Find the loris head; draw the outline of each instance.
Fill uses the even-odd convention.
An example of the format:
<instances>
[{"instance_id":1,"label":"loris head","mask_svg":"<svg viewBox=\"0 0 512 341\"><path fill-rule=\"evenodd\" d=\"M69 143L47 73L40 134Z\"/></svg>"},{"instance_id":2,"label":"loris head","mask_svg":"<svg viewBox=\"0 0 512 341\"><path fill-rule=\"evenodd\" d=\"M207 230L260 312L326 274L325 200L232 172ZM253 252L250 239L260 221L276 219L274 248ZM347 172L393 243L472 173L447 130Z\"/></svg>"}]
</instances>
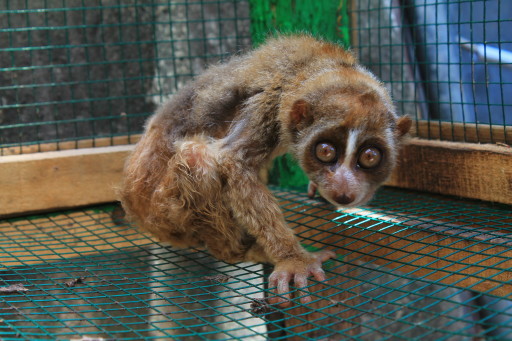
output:
<instances>
[{"instance_id":1,"label":"loris head","mask_svg":"<svg viewBox=\"0 0 512 341\"><path fill-rule=\"evenodd\" d=\"M292 139L292 152L311 181L325 199L337 206L349 207L361 205L371 199L377 189L389 176L396 163L401 141L410 128L412 122L407 116L399 117L395 114L393 105L387 91L374 77L363 70L351 69L341 74L325 75L307 84L306 90L292 103L289 115L289 126Z\"/></svg>"}]
</instances>

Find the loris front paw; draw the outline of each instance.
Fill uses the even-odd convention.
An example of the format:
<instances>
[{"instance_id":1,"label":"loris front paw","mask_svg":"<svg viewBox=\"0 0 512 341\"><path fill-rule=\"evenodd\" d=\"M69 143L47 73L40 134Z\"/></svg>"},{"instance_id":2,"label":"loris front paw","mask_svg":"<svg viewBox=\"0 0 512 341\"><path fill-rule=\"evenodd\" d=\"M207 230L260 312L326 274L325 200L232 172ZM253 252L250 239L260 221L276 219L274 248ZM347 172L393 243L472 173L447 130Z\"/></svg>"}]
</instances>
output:
<instances>
[{"instance_id":1,"label":"loris front paw","mask_svg":"<svg viewBox=\"0 0 512 341\"><path fill-rule=\"evenodd\" d=\"M322 268L322 262L336 257L335 252L325 250L312 253L308 253L307 257L298 259L293 259L282 261L276 264L274 270L269 278L269 287L274 288L277 296L269 298L269 302L273 304L279 304L284 307L290 306L290 283L292 282L295 287L308 294L309 292L306 287L308 283L308 277L313 276L317 281L325 281L325 274ZM301 297L300 302L304 304L310 302L312 298L308 295Z\"/></svg>"},{"instance_id":2,"label":"loris front paw","mask_svg":"<svg viewBox=\"0 0 512 341\"><path fill-rule=\"evenodd\" d=\"M308 189L307 193L309 198L312 199L314 198L318 187L314 182L310 181L308 185Z\"/></svg>"}]
</instances>

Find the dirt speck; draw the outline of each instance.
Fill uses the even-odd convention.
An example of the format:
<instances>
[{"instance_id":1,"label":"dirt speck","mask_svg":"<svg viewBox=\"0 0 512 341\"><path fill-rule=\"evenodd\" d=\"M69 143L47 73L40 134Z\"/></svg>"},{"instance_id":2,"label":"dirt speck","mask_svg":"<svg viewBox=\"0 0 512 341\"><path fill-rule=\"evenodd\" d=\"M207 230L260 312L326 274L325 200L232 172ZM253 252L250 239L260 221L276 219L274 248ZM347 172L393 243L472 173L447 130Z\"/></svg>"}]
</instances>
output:
<instances>
[{"instance_id":1,"label":"dirt speck","mask_svg":"<svg viewBox=\"0 0 512 341\"><path fill-rule=\"evenodd\" d=\"M85 277L79 277L70 280L66 282L65 283L66 286L71 287L75 287L76 285L84 283Z\"/></svg>"},{"instance_id":2,"label":"dirt speck","mask_svg":"<svg viewBox=\"0 0 512 341\"><path fill-rule=\"evenodd\" d=\"M8 286L4 286L0 287L0 293L16 293L29 291L29 289L24 286L24 285L20 283L16 283Z\"/></svg>"}]
</instances>

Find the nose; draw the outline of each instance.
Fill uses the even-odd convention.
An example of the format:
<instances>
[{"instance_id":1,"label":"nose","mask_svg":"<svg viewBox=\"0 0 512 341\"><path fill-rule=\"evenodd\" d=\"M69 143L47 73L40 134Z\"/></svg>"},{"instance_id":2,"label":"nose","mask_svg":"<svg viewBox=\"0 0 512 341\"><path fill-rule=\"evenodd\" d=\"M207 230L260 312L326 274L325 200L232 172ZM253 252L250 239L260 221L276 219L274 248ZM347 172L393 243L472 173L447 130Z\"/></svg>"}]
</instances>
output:
<instances>
[{"instance_id":1,"label":"nose","mask_svg":"<svg viewBox=\"0 0 512 341\"><path fill-rule=\"evenodd\" d=\"M347 205L353 202L355 198L353 195L351 195L341 194L332 199L337 203L341 205Z\"/></svg>"}]
</instances>

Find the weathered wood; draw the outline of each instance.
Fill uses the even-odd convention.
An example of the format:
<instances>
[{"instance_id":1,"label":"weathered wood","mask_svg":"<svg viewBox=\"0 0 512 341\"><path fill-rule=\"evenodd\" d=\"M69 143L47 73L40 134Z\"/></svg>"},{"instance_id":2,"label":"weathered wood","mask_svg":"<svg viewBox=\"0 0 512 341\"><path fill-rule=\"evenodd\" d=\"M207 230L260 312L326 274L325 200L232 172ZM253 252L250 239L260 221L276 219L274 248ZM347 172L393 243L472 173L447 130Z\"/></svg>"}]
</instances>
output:
<instances>
[{"instance_id":1,"label":"weathered wood","mask_svg":"<svg viewBox=\"0 0 512 341\"><path fill-rule=\"evenodd\" d=\"M462 142L485 143L512 143L512 126L466 123L430 121L421 120L414 123L415 133L416 136L432 140L438 139L446 141Z\"/></svg>"},{"instance_id":2,"label":"weathered wood","mask_svg":"<svg viewBox=\"0 0 512 341\"><path fill-rule=\"evenodd\" d=\"M423 191L503 203L512 205L512 148L508 147L488 144L486 145L411 139L402 152L398 166L387 184L392 186Z\"/></svg>"},{"instance_id":3,"label":"weathered wood","mask_svg":"<svg viewBox=\"0 0 512 341\"><path fill-rule=\"evenodd\" d=\"M72 150L0 157L0 216L45 210L56 209L107 202L116 201L115 189L121 178L125 158L133 147L133 145Z\"/></svg>"},{"instance_id":4,"label":"weathered wood","mask_svg":"<svg viewBox=\"0 0 512 341\"><path fill-rule=\"evenodd\" d=\"M0 147L0 156L17 155L34 153L55 151L59 151L75 149L93 148L113 146L134 144L140 140L141 134L137 134L133 135L127 135L104 138L87 139L74 141L65 141L28 145L5 147Z\"/></svg>"},{"instance_id":5,"label":"weathered wood","mask_svg":"<svg viewBox=\"0 0 512 341\"><path fill-rule=\"evenodd\" d=\"M2 190L0 197L0 216L33 211L71 207L115 200L114 187L119 183L124 160L133 146L132 145L95 148L6 156L0 157L0 182ZM399 165L387 184L392 186L504 203L512 205L512 149L504 146L469 144L411 139L402 154Z\"/></svg>"},{"instance_id":6,"label":"weathered wood","mask_svg":"<svg viewBox=\"0 0 512 341\"><path fill-rule=\"evenodd\" d=\"M508 296L511 292L512 251L509 245L498 241L469 238L467 234L454 234L426 224L422 230L405 228L407 223L396 224L394 218L379 217L380 224L375 229L375 220L368 220L368 213L360 213L360 221L336 229L337 224L344 224L343 220L332 221L339 214L323 207L305 210L299 205L295 217L291 217L292 224L298 224L298 230L304 238L318 233L316 228L322 225L321 234L315 236L315 240L325 239L322 243L353 253L366 260L447 284ZM0 214L9 214L115 201L115 187L119 182L125 158L134 146L119 146L0 157ZM505 147L482 145L472 145L412 139L405 149L402 162L390 183L403 187L427 190L505 202L511 198L512 168L512 151ZM409 217L411 223L417 224L417 220ZM326 232L333 228L335 232Z\"/></svg>"}]
</instances>

